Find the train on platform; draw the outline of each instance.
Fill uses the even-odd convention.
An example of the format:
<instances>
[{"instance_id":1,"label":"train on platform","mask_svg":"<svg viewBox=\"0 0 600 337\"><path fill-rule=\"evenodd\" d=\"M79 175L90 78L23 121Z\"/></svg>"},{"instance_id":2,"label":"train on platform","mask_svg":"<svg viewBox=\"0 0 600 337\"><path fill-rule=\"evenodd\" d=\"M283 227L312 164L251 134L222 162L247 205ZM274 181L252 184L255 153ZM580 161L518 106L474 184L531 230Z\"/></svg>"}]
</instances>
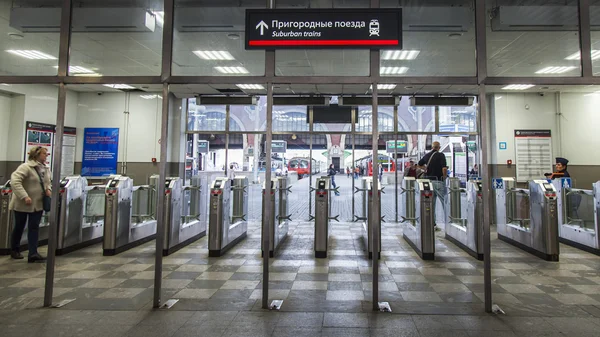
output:
<instances>
[{"instance_id":1,"label":"train on platform","mask_svg":"<svg viewBox=\"0 0 600 337\"><path fill-rule=\"evenodd\" d=\"M378 162L382 165L385 172L395 172L397 166L396 162L392 157L385 155L379 154L378 158ZM367 156L362 158L361 158L354 161L354 167L364 167L368 175L372 177L373 173L372 156Z\"/></svg>"},{"instance_id":2,"label":"train on platform","mask_svg":"<svg viewBox=\"0 0 600 337\"><path fill-rule=\"evenodd\" d=\"M307 177L312 173L313 175L322 172L324 169L324 163L316 160L315 159L299 157L295 157L288 160L288 172L297 172L299 179Z\"/></svg>"}]
</instances>

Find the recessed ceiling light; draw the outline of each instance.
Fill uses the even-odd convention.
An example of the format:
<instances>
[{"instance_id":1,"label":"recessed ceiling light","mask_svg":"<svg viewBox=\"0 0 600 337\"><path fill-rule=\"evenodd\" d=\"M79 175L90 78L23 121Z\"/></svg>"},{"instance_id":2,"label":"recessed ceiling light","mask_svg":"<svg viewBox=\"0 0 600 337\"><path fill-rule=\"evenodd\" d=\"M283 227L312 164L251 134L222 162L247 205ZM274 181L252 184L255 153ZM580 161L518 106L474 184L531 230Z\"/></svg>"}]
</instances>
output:
<instances>
[{"instance_id":1,"label":"recessed ceiling light","mask_svg":"<svg viewBox=\"0 0 600 337\"><path fill-rule=\"evenodd\" d=\"M57 58L51 55L35 50L5 50L8 52L15 55L30 59L45 60L56 60Z\"/></svg>"},{"instance_id":2,"label":"recessed ceiling light","mask_svg":"<svg viewBox=\"0 0 600 337\"><path fill-rule=\"evenodd\" d=\"M227 33L227 37L232 40L237 40L241 38L242 37L238 34L234 33L229 33L228 35Z\"/></svg>"},{"instance_id":3,"label":"recessed ceiling light","mask_svg":"<svg viewBox=\"0 0 600 337\"><path fill-rule=\"evenodd\" d=\"M390 75L403 74L407 72L409 68L407 67L381 67L380 70L380 74L383 75Z\"/></svg>"},{"instance_id":4,"label":"recessed ceiling light","mask_svg":"<svg viewBox=\"0 0 600 337\"><path fill-rule=\"evenodd\" d=\"M391 90L395 89L397 85L393 84L378 84L377 87L378 90ZM373 88L372 84L370 87L370 90L374 89Z\"/></svg>"},{"instance_id":5,"label":"recessed ceiling light","mask_svg":"<svg viewBox=\"0 0 600 337\"><path fill-rule=\"evenodd\" d=\"M194 54L203 59L208 60L233 60L235 59L229 52L225 51L203 51L199 50L197 51L193 51Z\"/></svg>"},{"instance_id":6,"label":"recessed ceiling light","mask_svg":"<svg viewBox=\"0 0 600 337\"><path fill-rule=\"evenodd\" d=\"M575 69L578 67L570 66L550 66L552 67L547 67L537 71L536 74L561 74Z\"/></svg>"},{"instance_id":7,"label":"recessed ceiling light","mask_svg":"<svg viewBox=\"0 0 600 337\"><path fill-rule=\"evenodd\" d=\"M581 59L581 55L580 52L577 52L565 58L565 60L579 60ZM600 58L600 50L592 50L591 53L591 59L594 60L595 60Z\"/></svg>"},{"instance_id":8,"label":"recessed ceiling light","mask_svg":"<svg viewBox=\"0 0 600 337\"><path fill-rule=\"evenodd\" d=\"M236 84L236 86L243 90L261 90L265 89L263 85L259 84Z\"/></svg>"},{"instance_id":9,"label":"recessed ceiling light","mask_svg":"<svg viewBox=\"0 0 600 337\"><path fill-rule=\"evenodd\" d=\"M135 89L135 87L125 84L104 84L103 86L115 89Z\"/></svg>"},{"instance_id":10,"label":"recessed ceiling light","mask_svg":"<svg viewBox=\"0 0 600 337\"><path fill-rule=\"evenodd\" d=\"M600 91L596 91L598 92L589 93L584 95L585 96L600 96Z\"/></svg>"},{"instance_id":11,"label":"recessed ceiling light","mask_svg":"<svg viewBox=\"0 0 600 337\"><path fill-rule=\"evenodd\" d=\"M512 84L514 85L509 85L502 88L504 90L525 90L533 87L536 85L522 84Z\"/></svg>"},{"instance_id":12,"label":"recessed ceiling light","mask_svg":"<svg viewBox=\"0 0 600 337\"><path fill-rule=\"evenodd\" d=\"M72 74L93 74L96 72L92 70L84 67L78 66L69 66L69 73ZM54 68L58 69L58 66L54 66Z\"/></svg>"},{"instance_id":13,"label":"recessed ceiling light","mask_svg":"<svg viewBox=\"0 0 600 337\"><path fill-rule=\"evenodd\" d=\"M161 99L162 99L162 96L158 95L140 95L140 98L149 100L158 98Z\"/></svg>"},{"instance_id":14,"label":"recessed ceiling light","mask_svg":"<svg viewBox=\"0 0 600 337\"><path fill-rule=\"evenodd\" d=\"M384 51L382 58L385 60L412 60L416 59L420 52L419 50L387 50L389 51Z\"/></svg>"},{"instance_id":15,"label":"recessed ceiling light","mask_svg":"<svg viewBox=\"0 0 600 337\"><path fill-rule=\"evenodd\" d=\"M412 89L415 87L411 86L405 86L404 89Z\"/></svg>"},{"instance_id":16,"label":"recessed ceiling light","mask_svg":"<svg viewBox=\"0 0 600 337\"><path fill-rule=\"evenodd\" d=\"M23 35L16 33L8 33L8 35L9 39L14 40L20 40L24 38L24 35Z\"/></svg>"},{"instance_id":17,"label":"recessed ceiling light","mask_svg":"<svg viewBox=\"0 0 600 337\"><path fill-rule=\"evenodd\" d=\"M494 99L497 100L499 100L503 98L503 96L498 96Z\"/></svg>"},{"instance_id":18,"label":"recessed ceiling light","mask_svg":"<svg viewBox=\"0 0 600 337\"><path fill-rule=\"evenodd\" d=\"M215 69L216 70L222 73L229 74L246 74L250 72L245 68L243 67L214 67Z\"/></svg>"},{"instance_id":19,"label":"recessed ceiling light","mask_svg":"<svg viewBox=\"0 0 600 337\"><path fill-rule=\"evenodd\" d=\"M451 39L454 40L461 38L463 34L461 33L451 33L447 36Z\"/></svg>"}]
</instances>

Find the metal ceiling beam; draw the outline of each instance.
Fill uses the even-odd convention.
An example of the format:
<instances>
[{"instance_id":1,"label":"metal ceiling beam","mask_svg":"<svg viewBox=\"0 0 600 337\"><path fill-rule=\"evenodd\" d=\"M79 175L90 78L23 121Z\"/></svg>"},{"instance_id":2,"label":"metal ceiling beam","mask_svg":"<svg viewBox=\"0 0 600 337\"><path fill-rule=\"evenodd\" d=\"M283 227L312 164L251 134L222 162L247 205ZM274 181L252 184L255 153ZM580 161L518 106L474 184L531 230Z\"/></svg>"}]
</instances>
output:
<instances>
[{"instance_id":1,"label":"metal ceiling beam","mask_svg":"<svg viewBox=\"0 0 600 337\"><path fill-rule=\"evenodd\" d=\"M591 35L590 31L591 27L590 8L590 0L579 0L579 4L578 8L579 12L579 36L581 60L581 68L583 77L593 77L593 69L591 55Z\"/></svg>"},{"instance_id":2,"label":"metal ceiling beam","mask_svg":"<svg viewBox=\"0 0 600 337\"><path fill-rule=\"evenodd\" d=\"M500 85L521 84L544 85L600 85L600 77L590 77L586 78L580 77L489 77L485 79L484 84L489 85Z\"/></svg>"}]
</instances>

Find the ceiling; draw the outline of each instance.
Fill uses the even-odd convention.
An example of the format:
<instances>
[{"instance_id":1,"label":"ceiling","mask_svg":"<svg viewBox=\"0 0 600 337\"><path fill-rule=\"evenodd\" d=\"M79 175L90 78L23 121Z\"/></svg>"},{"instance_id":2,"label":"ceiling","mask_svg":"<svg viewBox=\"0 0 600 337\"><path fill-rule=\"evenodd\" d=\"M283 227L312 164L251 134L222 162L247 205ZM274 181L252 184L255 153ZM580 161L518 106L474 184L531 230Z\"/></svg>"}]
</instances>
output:
<instances>
[{"instance_id":1,"label":"ceiling","mask_svg":"<svg viewBox=\"0 0 600 337\"><path fill-rule=\"evenodd\" d=\"M409 61L381 60L381 66L409 67L404 76L475 76L475 38L473 9L470 0L429 1L405 0L381 0L382 8L403 7L406 19L413 13L426 16L440 6L449 12L457 8L470 11L470 20L463 22L464 30L457 32L452 30L420 31L405 30L403 34L403 49L421 51L416 59ZM574 66L572 70L556 76L579 76L579 62L564 60L579 50L578 33L573 31L493 31L489 19L487 23L488 71L490 76L541 76L534 73L543 68L553 66ZM162 29L158 26L153 32L73 32L72 37L70 65L84 67L103 75L135 76L160 75L162 40ZM261 51L245 51L243 31L228 28L216 29L203 28L198 31L181 31L176 29L174 33L173 74L184 76L222 76L214 67L221 66L242 66L248 70L248 75L264 76L265 53ZM368 50L278 50L276 54L276 74L286 76L369 76ZM0 53L8 49L35 49L54 56L58 55L59 33L23 33L9 26L12 0L0 0ZM176 0L176 19L185 13L196 15L200 24L206 20L227 22L233 20L236 8L252 8L264 6L264 0ZM4 53L0 59L0 75L56 75L57 60L30 60ZM277 5L283 8L296 7L325 8L367 7L369 0L278 0ZM75 6L99 8L136 6L153 10L162 10L161 0L77 0ZM348 85L316 86L298 86L281 90L298 93L365 93L369 88ZM576 4L576 0L562 0L546 1L488 0L488 10L500 6L531 5L560 6ZM193 54L193 50L227 50L236 59L232 61L205 61ZM49 0L15 0L15 6L57 6L61 1ZM215 87L182 86L182 92L218 92ZM600 32L592 32L592 48L600 51ZM600 59L594 62L594 73L600 75ZM467 90L460 87L441 88L459 93ZM420 89L397 88L398 93ZM600 1L592 2L600 7ZM236 22L236 28L244 22Z\"/></svg>"}]
</instances>

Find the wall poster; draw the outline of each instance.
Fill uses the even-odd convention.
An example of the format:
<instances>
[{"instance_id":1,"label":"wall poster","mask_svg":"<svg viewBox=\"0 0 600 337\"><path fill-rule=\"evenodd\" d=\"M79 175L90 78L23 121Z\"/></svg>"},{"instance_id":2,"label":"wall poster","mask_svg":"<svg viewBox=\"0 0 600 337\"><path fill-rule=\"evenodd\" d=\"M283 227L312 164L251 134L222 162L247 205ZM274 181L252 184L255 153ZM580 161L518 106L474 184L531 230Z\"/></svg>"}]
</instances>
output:
<instances>
[{"instance_id":1,"label":"wall poster","mask_svg":"<svg viewBox=\"0 0 600 337\"><path fill-rule=\"evenodd\" d=\"M515 144L515 161L517 173L517 182L525 182L537 179L544 179L544 173L552 172L553 168L552 143L551 134L551 130L514 130Z\"/></svg>"},{"instance_id":2,"label":"wall poster","mask_svg":"<svg viewBox=\"0 0 600 337\"><path fill-rule=\"evenodd\" d=\"M39 146L46 148L49 154L47 158L46 164L50 169L52 166L54 151L53 151L56 129L56 125L27 121L26 124L26 136L24 154L24 161L27 161L29 151L32 147ZM70 127L64 127L63 144L63 148L61 168L61 177L74 174L76 137L76 128Z\"/></svg>"},{"instance_id":3,"label":"wall poster","mask_svg":"<svg viewBox=\"0 0 600 337\"><path fill-rule=\"evenodd\" d=\"M81 176L106 176L117 173L119 130L118 128L84 128L82 168Z\"/></svg>"}]
</instances>

